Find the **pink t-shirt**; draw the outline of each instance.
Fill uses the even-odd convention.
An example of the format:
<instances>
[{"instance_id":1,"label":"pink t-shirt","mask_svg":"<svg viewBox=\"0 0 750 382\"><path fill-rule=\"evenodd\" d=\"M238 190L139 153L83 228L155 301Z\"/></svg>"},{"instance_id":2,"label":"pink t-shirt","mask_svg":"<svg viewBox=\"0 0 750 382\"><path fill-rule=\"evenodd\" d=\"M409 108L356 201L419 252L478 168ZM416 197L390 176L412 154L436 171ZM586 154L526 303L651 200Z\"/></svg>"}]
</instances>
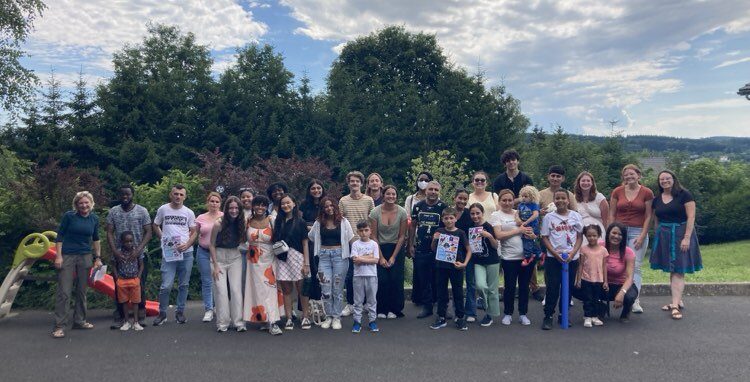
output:
<instances>
[{"instance_id":1,"label":"pink t-shirt","mask_svg":"<svg viewBox=\"0 0 750 382\"><path fill-rule=\"evenodd\" d=\"M196 223L198 227L199 231L199 244L201 248L208 249L210 245L211 233L216 219L213 219L206 213L199 215L196 219ZM223 212L219 212L218 218L219 217L223 216Z\"/></svg>"},{"instance_id":2,"label":"pink t-shirt","mask_svg":"<svg viewBox=\"0 0 750 382\"><path fill-rule=\"evenodd\" d=\"M607 271L608 283L623 285L627 278L626 265L627 260L635 258L635 254L631 248L626 247L624 259L621 256L619 251L610 253L607 259Z\"/></svg>"},{"instance_id":3,"label":"pink t-shirt","mask_svg":"<svg viewBox=\"0 0 750 382\"><path fill-rule=\"evenodd\" d=\"M582 272L581 278L589 282L604 282L603 265L609 255L605 247L599 245L595 248L591 248L588 244L580 247L580 265Z\"/></svg>"}]
</instances>

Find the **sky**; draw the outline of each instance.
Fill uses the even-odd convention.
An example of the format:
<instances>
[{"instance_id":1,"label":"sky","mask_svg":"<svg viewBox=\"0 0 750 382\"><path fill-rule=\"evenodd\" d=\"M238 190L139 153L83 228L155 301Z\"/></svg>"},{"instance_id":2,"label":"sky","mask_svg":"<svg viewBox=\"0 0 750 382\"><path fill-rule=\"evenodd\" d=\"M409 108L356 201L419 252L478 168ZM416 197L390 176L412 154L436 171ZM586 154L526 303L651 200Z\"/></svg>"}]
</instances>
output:
<instances>
[{"instance_id":1,"label":"sky","mask_svg":"<svg viewBox=\"0 0 750 382\"><path fill-rule=\"evenodd\" d=\"M305 72L311 78L314 91L324 92L327 72L345 43L390 25L402 25L409 31L435 34L444 53L454 63L472 73L483 70L488 86L503 84L521 103L522 112L536 125L548 130L559 125L570 134L609 135L616 120L615 128L627 135L644 134L684 137L731 136L750 137L750 101L736 94L738 89L750 81L750 0L612 0L608 1L580 0L541 1L537 0L258 0L45 0L47 8L24 47L30 55L23 62L43 79L52 73L69 87L82 71L91 85L112 76L111 56L126 44L139 44L146 32L146 22L173 24L196 35L198 42L210 47L216 75L231 65L236 49L248 43L270 44L285 57L285 64L298 81Z\"/></svg>"}]
</instances>

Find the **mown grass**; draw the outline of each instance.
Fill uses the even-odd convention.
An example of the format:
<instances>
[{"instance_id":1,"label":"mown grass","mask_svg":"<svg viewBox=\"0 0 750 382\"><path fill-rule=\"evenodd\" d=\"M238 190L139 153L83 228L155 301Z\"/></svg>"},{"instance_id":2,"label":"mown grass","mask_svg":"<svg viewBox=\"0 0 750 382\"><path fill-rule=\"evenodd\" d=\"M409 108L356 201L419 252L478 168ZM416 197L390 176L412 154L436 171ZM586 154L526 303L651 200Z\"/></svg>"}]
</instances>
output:
<instances>
[{"instance_id":1,"label":"mown grass","mask_svg":"<svg viewBox=\"0 0 750 382\"><path fill-rule=\"evenodd\" d=\"M704 269L693 274L686 275L686 281L690 283L717 282L750 282L750 240L700 246ZM643 275L644 283L669 283L669 273L658 270L651 270L647 261L644 261L643 270Z\"/></svg>"}]
</instances>

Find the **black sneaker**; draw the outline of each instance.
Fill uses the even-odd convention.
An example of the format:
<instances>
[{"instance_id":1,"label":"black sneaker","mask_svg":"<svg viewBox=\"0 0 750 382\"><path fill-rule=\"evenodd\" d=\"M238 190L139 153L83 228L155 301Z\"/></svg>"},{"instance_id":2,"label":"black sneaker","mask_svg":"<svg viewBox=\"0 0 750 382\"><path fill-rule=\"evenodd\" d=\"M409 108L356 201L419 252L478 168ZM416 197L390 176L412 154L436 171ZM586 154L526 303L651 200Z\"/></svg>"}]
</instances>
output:
<instances>
[{"instance_id":1,"label":"black sneaker","mask_svg":"<svg viewBox=\"0 0 750 382\"><path fill-rule=\"evenodd\" d=\"M545 298L545 294L540 290L542 289L538 289L538 290L532 293L532 297L536 300L540 302L542 302Z\"/></svg>"},{"instance_id":2,"label":"black sneaker","mask_svg":"<svg viewBox=\"0 0 750 382\"><path fill-rule=\"evenodd\" d=\"M463 318L459 318L456 322L456 326L458 330L464 331L468 330L468 326L466 320Z\"/></svg>"},{"instance_id":3,"label":"black sneaker","mask_svg":"<svg viewBox=\"0 0 750 382\"><path fill-rule=\"evenodd\" d=\"M493 320L491 316L489 315L485 315L485 316L481 322L480 323L481 326L483 327L487 327L493 324Z\"/></svg>"},{"instance_id":4,"label":"black sneaker","mask_svg":"<svg viewBox=\"0 0 750 382\"><path fill-rule=\"evenodd\" d=\"M431 305L425 305L422 310L422 312L416 317L419 318L419 319L428 317L432 315L433 314Z\"/></svg>"},{"instance_id":5,"label":"black sneaker","mask_svg":"<svg viewBox=\"0 0 750 382\"><path fill-rule=\"evenodd\" d=\"M187 319L182 311L177 311L175 315L175 320L176 318L177 323L181 324L185 324L187 321Z\"/></svg>"},{"instance_id":6,"label":"black sneaker","mask_svg":"<svg viewBox=\"0 0 750 382\"><path fill-rule=\"evenodd\" d=\"M443 328L447 326L447 322L445 318L443 317L438 317L435 321L430 327L430 328L435 330Z\"/></svg>"},{"instance_id":7,"label":"black sneaker","mask_svg":"<svg viewBox=\"0 0 750 382\"><path fill-rule=\"evenodd\" d=\"M546 317L543 319L542 330L551 330L553 325L552 318L550 317Z\"/></svg>"},{"instance_id":8,"label":"black sneaker","mask_svg":"<svg viewBox=\"0 0 750 382\"><path fill-rule=\"evenodd\" d=\"M154 319L153 324L153 326L160 326L167 322L167 317L166 313L161 313Z\"/></svg>"},{"instance_id":9,"label":"black sneaker","mask_svg":"<svg viewBox=\"0 0 750 382\"><path fill-rule=\"evenodd\" d=\"M145 318L142 318L138 320L139 325L145 329L146 325L147 326L145 322Z\"/></svg>"}]
</instances>

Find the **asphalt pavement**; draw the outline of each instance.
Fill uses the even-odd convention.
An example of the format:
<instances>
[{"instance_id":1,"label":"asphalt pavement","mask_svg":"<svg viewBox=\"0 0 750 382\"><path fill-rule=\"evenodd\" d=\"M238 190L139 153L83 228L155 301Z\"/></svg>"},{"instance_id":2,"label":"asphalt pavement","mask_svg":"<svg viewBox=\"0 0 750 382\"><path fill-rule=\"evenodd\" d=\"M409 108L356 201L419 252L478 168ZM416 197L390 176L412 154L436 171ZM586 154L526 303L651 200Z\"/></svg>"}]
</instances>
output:
<instances>
[{"instance_id":1,"label":"asphalt pavement","mask_svg":"<svg viewBox=\"0 0 750 382\"><path fill-rule=\"evenodd\" d=\"M418 309L407 302L406 318L379 321L381 332L350 333L352 318L344 318L344 329L337 331L317 328L307 331L296 329L275 338L253 327L245 333L216 333L214 323L201 323L202 311L200 303L190 302L187 314L189 321L182 325L176 323L171 310L168 323L161 327L148 326L143 332L109 330L111 312L103 310L89 311L89 319L97 328L88 331L68 330L64 339L51 339L53 315L45 311L19 311L0 322L0 381L78 381L91 380L210 381L346 381L350 380L419 381L744 381L750 380L748 349L750 342L750 297L687 297L683 320L675 321L658 308L668 301L666 297L645 297L641 300L646 313L635 316L626 324L610 318L603 327L583 328L580 301L572 309L573 325L569 330L541 331L542 305L532 300L529 315L534 324L525 328L518 323L516 313L512 326L499 325L499 319L490 327L480 327L476 322L464 333L452 327L431 331L429 319L415 319Z\"/></svg>"}]
</instances>

